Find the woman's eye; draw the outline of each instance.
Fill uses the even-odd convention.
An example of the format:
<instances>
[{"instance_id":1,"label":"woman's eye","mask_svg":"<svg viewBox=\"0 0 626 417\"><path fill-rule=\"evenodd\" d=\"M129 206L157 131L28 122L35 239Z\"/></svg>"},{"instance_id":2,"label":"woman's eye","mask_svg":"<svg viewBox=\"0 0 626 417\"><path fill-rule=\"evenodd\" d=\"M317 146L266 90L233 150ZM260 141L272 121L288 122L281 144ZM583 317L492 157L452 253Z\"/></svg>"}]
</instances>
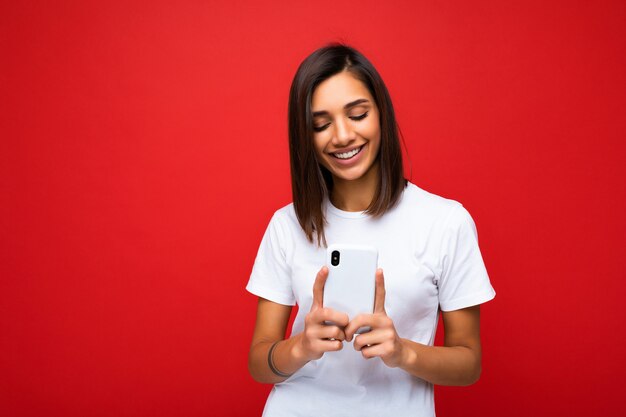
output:
<instances>
[{"instance_id":1,"label":"woman's eye","mask_svg":"<svg viewBox=\"0 0 626 417\"><path fill-rule=\"evenodd\" d=\"M314 126L313 129L316 132L320 132L326 129L329 125L329 123L326 124L321 126Z\"/></svg>"},{"instance_id":2,"label":"woman's eye","mask_svg":"<svg viewBox=\"0 0 626 417\"><path fill-rule=\"evenodd\" d=\"M363 114L355 116L349 116L350 119L355 121L359 121L364 119L364 118L368 116L368 112L363 113ZM313 126L313 130L316 132L320 132L326 129L330 124L331 123L327 123L327 124L320 126Z\"/></svg>"},{"instance_id":3,"label":"woman's eye","mask_svg":"<svg viewBox=\"0 0 626 417\"><path fill-rule=\"evenodd\" d=\"M368 112L366 112L362 114L357 116L351 116L350 118L353 120L358 121L363 119L368 116Z\"/></svg>"}]
</instances>

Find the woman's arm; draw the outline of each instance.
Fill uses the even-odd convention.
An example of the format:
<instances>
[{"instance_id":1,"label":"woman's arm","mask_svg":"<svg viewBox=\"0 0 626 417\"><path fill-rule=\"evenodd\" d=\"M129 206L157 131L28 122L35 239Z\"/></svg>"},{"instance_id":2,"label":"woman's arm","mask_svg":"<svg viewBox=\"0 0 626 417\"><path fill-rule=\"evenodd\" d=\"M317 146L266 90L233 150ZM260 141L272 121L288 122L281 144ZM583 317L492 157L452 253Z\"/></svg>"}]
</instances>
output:
<instances>
[{"instance_id":1,"label":"woman's arm","mask_svg":"<svg viewBox=\"0 0 626 417\"><path fill-rule=\"evenodd\" d=\"M308 361L318 359L327 351L334 351L342 349L345 336L343 329L348 323L348 315L328 308L323 308L323 291L325 282L328 275L328 270L325 266L318 272L313 289L313 300L310 312L305 316L305 324L303 332L294 335L283 341L292 307L279 304L259 297L256 323L252 343L250 348L248 365L250 373L255 380L264 383L275 383L283 381L287 377L276 374L269 366L268 354L272 346L278 341L272 353L273 365L281 374L292 374L305 365ZM338 325L325 325L324 321L332 321Z\"/></svg>"},{"instance_id":2,"label":"woman's arm","mask_svg":"<svg viewBox=\"0 0 626 417\"><path fill-rule=\"evenodd\" d=\"M467 308L443 313L444 331L444 346L427 346L405 339L401 339L404 352L400 367L410 373L434 384L443 385L455 385L459 386L470 385L478 381L481 371L481 349L479 327L480 306L475 306Z\"/></svg>"},{"instance_id":3,"label":"woman's arm","mask_svg":"<svg viewBox=\"0 0 626 417\"><path fill-rule=\"evenodd\" d=\"M267 359L270 347L275 342L283 339L291 312L293 307L272 302L263 298L259 298L257 309L257 317L251 346L249 352L249 356L248 365L251 376L259 382L270 383L280 382L286 378L279 377L270 370ZM281 372L290 373L295 370L287 367L288 346L277 346L273 353L274 362Z\"/></svg>"},{"instance_id":4,"label":"woman's arm","mask_svg":"<svg viewBox=\"0 0 626 417\"><path fill-rule=\"evenodd\" d=\"M360 315L350 322L345 331L347 341L352 340L357 329L363 326L370 326L373 331L355 337L354 348L361 351L364 358L380 357L387 366L400 368L415 376L437 385L470 385L478 380L481 370L481 350L479 324L480 311L478 306L443 313L444 331L444 346L428 346L399 337L391 320L386 314L384 307L385 290L383 273L380 269L376 275L376 298L374 314Z\"/></svg>"}]
</instances>

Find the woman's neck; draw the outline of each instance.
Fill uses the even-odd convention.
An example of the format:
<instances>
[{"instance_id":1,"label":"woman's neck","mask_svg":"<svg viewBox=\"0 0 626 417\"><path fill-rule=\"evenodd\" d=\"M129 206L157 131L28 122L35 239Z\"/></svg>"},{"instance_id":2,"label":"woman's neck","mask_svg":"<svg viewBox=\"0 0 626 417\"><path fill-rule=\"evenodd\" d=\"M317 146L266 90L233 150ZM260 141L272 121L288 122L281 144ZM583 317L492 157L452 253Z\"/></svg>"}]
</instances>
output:
<instances>
[{"instance_id":1,"label":"woman's neck","mask_svg":"<svg viewBox=\"0 0 626 417\"><path fill-rule=\"evenodd\" d=\"M344 211L353 212L365 211L370 205L374 198L376 192L379 173L378 163L376 163L361 177L354 180L345 180L333 177L333 187L330 198L333 205L339 209Z\"/></svg>"}]
</instances>

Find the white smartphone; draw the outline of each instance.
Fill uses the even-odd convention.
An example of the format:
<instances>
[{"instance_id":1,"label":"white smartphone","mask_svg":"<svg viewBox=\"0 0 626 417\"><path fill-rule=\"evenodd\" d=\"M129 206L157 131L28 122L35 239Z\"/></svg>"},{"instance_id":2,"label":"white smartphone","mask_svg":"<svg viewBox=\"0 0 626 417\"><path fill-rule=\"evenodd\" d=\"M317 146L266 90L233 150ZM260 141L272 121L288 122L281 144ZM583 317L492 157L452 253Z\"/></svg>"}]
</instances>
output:
<instances>
[{"instance_id":1,"label":"white smartphone","mask_svg":"<svg viewBox=\"0 0 626 417\"><path fill-rule=\"evenodd\" d=\"M326 263L329 270L329 274L324 287L323 305L345 313L352 319L357 315L363 313L371 314L374 310L375 290L375 276L377 267L378 255L377 249L371 246L340 244L333 244L328 247ZM360 328L357 333L368 332L370 328Z\"/></svg>"}]
</instances>

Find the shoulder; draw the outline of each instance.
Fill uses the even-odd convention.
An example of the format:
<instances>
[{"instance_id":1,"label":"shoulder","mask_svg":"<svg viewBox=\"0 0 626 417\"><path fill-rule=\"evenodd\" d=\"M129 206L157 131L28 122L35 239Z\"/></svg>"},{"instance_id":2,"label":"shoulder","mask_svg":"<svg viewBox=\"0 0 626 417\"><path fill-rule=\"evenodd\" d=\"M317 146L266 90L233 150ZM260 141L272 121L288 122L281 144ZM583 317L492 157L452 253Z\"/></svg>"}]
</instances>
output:
<instances>
[{"instance_id":1,"label":"shoulder","mask_svg":"<svg viewBox=\"0 0 626 417\"><path fill-rule=\"evenodd\" d=\"M276 210L272 216L270 223L277 223L287 226L294 221L297 223L297 218L294 207L293 203L290 203Z\"/></svg>"},{"instance_id":2,"label":"shoulder","mask_svg":"<svg viewBox=\"0 0 626 417\"><path fill-rule=\"evenodd\" d=\"M441 222L445 223L448 217L452 216L456 212L464 208L461 203L452 199L443 197L427 191L410 182L408 182L403 194L400 205L401 210L410 212L413 216L417 216L428 221L437 223Z\"/></svg>"},{"instance_id":3,"label":"shoulder","mask_svg":"<svg viewBox=\"0 0 626 417\"><path fill-rule=\"evenodd\" d=\"M295 212L294 205L292 202L280 208L275 211L273 217L283 218L293 216L295 216Z\"/></svg>"},{"instance_id":4,"label":"shoulder","mask_svg":"<svg viewBox=\"0 0 626 417\"><path fill-rule=\"evenodd\" d=\"M415 207L419 207L420 215L433 227L429 230L435 231L442 236L457 236L462 235L473 239L477 238L477 234L475 222L467 209L458 201L451 199L442 197L424 190L413 184L409 183L406 190L409 204Z\"/></svg>"},{"instance_id":5,"label":"shoulder","mask_svg":"<svg viewBox=\"0 0 626 417\"><path fill-rule=\"evenodd\" d=\"M291 238L299 231L300 227L295 211L293 203L290 203L276 210L273 214L268 225L268 229L273 230L282 238Z\"/></svg>"},{"instance_id":6,"label":"shoulder","mask_svg":"<svg viewBox=\"0 0 626 417\"><path fill-rule=\"evenodd\" d=\"M432 239L437 237L442 238L457 235L461 233L468 236L477 235L475 224L471 215L461 202L434 194L423 189L412 183L408 183L404 191L402 199L398 209L399 219L412 230L425 233Z\"/></svg>"}]
</instances>

